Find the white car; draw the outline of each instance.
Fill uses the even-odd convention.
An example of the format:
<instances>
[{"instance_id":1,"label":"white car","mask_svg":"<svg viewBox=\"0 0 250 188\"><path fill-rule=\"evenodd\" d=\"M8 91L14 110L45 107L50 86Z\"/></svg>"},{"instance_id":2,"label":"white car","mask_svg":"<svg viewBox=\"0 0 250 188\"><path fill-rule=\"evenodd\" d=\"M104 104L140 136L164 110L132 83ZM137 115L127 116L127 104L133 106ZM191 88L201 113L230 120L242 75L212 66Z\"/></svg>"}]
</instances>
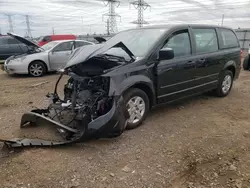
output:
<instances>
[{"instance_id":1,"label":"white car","mask_svg":"<svg viewBox=\"0 0 250 188\"><path fill-rule=\"evenodd\" d=\"M7 59L6 60L3 67L5 71L9 74L29 74L35 77L39 77L43 75L48 72L55 71L65 66L67 62L69 57L74 49L87 45L94 45L94 43L82 40L66 40L52 41L41 47L34 43L22 37L12 33L8 33L8 34L26 45L28 49L28 52L24 54L12 56Z\"/></svg>"}]
</instances>

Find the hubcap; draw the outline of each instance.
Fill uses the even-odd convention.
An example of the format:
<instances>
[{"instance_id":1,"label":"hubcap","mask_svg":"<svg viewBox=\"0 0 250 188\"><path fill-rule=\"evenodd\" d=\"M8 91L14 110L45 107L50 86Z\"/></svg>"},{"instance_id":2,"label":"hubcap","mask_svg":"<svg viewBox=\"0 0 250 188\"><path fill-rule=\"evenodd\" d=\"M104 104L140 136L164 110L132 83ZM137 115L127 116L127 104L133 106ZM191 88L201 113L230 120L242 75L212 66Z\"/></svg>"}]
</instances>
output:
<instances>
[{"instance_id":1,"label":"hubcap","mask_svg":"<svg viewBox=\"0 0 250 188\"><path fill-rule=\"evenodd\" d=\"M225 76L225 77L222 84L222 90L224 94L228 92L230 89L232 81L232 79L230 75L229 75Z\"/></svg>"},{"instance_id":2,"label":"hubcap","mask_svg":"<svg viewBox=\"0 0 250 188\"><path fill-rule=\"evenodd\" d=\"M144 100L140 97L138 96L136 96L132 98L128 101L127 106L128 111L130 116L128 122L129 123L134 123L132 124L139 122L143 116L145 112L145 104Z\"/></svg>"},{"instance_id":3,"label":"hubcap","mask_svg":"<svg viewBox=\"0 0 250 188\"><path fill-rule=\"evenodd\" d=\"M43 73L43 69L42 65L38 64L32 64L30 67L30 73L34 76L39 76Z\"/></svg>"}]
</instances>

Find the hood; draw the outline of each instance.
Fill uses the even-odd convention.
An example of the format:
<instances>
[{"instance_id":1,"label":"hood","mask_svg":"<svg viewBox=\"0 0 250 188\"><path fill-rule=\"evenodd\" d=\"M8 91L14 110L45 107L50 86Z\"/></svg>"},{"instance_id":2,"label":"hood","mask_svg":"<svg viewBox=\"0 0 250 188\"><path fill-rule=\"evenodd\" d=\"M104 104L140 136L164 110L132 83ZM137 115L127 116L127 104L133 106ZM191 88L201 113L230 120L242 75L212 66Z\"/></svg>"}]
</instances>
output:
<instances>
[{"instance_id":1,"label":"hood","mask_svg":"<svg viewBox=\"0 0 250 188\"><path fill-rule=\"evenodd\" d=\"M107 43L92 45L87 45L83 47L75 49L69 59L68 63L66 64L65 68L68 68L74 65L78 64L83 63L96 56L103 53L112 48L121 48L130 56L132 60L135 60L135 57L133 53L121 42L114 44L107 44Z\"/></svg>"},{"instance_id":2,"label":"hood","mask_svg":"<svg viewBox=\"0 0 250 188\"><path fill-rule=\"evenodd\" d=\"M29 47L36 48L40 48L38 45L31 41L20 36L13 33L7 33L8 35L14 38L24 44Z\"/></svg>"}]
</instances>

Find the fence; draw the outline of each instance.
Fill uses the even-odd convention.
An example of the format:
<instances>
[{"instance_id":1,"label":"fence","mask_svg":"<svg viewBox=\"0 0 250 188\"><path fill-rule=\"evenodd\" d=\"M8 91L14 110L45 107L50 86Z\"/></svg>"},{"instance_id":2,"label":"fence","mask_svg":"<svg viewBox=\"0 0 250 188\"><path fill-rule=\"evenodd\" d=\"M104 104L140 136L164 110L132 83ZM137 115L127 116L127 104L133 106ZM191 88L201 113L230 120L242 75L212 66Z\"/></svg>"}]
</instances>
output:
<instances>
[{"instance_id":1,"label":"fence","mask_svg":"<svg viewBox=\"0 0 250 188\"><path fill-rule=\"evenodd\" d=\"M248 51L250 43L250 29L236 29L235 31L237 35L237 36L239 39L242 50L247 51Z\"/></svg>"}]
</instances>

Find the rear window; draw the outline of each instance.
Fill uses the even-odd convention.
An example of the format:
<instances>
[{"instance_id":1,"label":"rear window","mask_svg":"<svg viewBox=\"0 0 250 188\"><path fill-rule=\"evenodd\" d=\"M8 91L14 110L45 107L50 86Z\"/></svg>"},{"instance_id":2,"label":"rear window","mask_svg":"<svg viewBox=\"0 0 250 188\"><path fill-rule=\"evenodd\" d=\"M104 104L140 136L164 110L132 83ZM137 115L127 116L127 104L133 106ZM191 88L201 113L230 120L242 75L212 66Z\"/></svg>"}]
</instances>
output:
<instances>
[{"instance_id":1,"label":"rear window","mask_svg":"<svg viewBox=\"0 0 250 188\"><path fill-rule=\"evenodd\" d=\"M220 29L220 31L222 39L222 48L226 48L239 47L239 45L238 40L236 36L233 32L233 31L226 29Z\"/></svg>"}]
</instances>

